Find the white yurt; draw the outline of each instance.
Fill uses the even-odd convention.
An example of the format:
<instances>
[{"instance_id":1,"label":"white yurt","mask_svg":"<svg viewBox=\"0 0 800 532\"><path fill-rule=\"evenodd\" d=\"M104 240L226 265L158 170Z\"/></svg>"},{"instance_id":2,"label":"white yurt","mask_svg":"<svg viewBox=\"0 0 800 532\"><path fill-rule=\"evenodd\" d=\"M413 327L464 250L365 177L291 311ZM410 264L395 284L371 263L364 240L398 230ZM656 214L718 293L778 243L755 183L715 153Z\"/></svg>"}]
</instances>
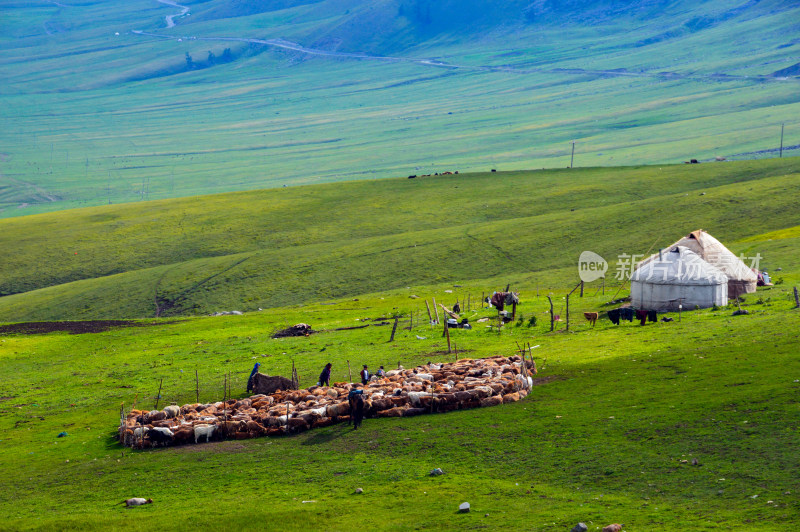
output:
<instances>
[{"instance_id":1,"label":"white yurt","mask_svg":"<svg viewBox=\"0 0 800 532\"><path fill-rule=\"evenodd\" d=\"M727 305L728 277L719 270L705 261L700 256L684 246L675 246L639 267L631 277L631 306L637 309L663 311L677 311L681 304L686 311L696 307L705 308L715 306Z\"/></svg>"},{"instance_id":2,"label":"white yurt","mask_svg":"<svg viewBox=\"0 0 800 532\"><path fill-rule=\"evenodd\" d=\"M695 230L666 249L672 249L677 246L684 246L700 256L704 260L725 274L728 278L728 297L732 299L742 294L755 292L757 284L757 275L738 257L729 250L719 241L704 230ZM648 262L658 258L657 254L640 262L639 267Z\"/></svg>"}]
</instances>

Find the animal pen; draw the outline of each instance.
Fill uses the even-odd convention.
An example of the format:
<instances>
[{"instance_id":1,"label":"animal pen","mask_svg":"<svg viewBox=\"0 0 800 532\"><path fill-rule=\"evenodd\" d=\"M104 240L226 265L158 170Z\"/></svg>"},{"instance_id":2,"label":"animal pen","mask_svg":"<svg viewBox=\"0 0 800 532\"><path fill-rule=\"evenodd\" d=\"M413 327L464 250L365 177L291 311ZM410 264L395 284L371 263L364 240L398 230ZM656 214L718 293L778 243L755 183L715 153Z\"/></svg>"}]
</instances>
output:
<instances>
[{"instance_id":1,"label":"animal pen","mask_svg":"<svg viewBox=\"0 0 800 532\"><path fill-rule=\"evenodd\" d=\"M363 389L365 417L403 417L498 405L519 401L527 396L534 382L528 373L536 364L519 356L496 356L483 359L464 359L449 363L423 365L409 370L394 370L363 387L349 383L336 383L330 387L313 386L303 390L282 390L268 395L264 394L207 404L171 405L162 410L121 412L119 439L126 447L139 448L199 443L215 440L279 436L350 421L348 395L352 389Z\"/></svg>"}]
</instances>

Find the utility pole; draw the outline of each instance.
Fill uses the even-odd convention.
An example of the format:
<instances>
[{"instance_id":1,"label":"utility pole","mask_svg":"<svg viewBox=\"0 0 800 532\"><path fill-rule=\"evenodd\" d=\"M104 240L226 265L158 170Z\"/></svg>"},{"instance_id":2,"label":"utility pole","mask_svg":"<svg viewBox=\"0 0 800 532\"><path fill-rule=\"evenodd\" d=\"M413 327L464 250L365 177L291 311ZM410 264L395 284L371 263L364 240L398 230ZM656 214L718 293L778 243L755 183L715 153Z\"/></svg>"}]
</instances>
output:
<instances>
[{"instance_id":1,"label":"utility pole","mask_svg":"<svg viewBox=\"0 0 800 532\"><path fill-rule=\"evenodd\" d=\"M780 145L779 158L782 158L783 141L784 137L784 125L786 125L782 123L781 130L781 136Z\"/></svg>"},{"instance_id":2,"label":"utility pole","mask_svg":"<svg viewBox=\"0 0 800 532\"><path fill-rule=\"evenodd\" d=\"M572 148L570 165L570 169L574 168L573 167L574 156L575 146L575 142L573 139L572 144Z\"/></svg>"}]
</instances>

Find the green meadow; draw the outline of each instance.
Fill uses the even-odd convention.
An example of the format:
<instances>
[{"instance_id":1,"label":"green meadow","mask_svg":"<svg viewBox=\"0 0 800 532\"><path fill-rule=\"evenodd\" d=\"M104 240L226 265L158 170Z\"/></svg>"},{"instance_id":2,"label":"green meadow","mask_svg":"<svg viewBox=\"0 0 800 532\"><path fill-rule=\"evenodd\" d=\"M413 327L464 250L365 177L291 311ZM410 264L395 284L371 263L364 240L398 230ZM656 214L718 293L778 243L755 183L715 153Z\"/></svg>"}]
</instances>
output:
<instances>
[{"instance_id":1,"label":"green meadow","mask_svg":"<svg viewBox=\"0 0 800 532\"><path fill-rule=\"evenodd\" d=\"M795 261L781 283L747 296L742 306L751 314L732 318L735 307L685 312L670 323L613 325L604 318L592 329L580 312L605 309L612 292L590 283L583 298L572 294L570 332L561 321L550 333L547 294L564 317L564 286L541 292L526 276L512 275L462 285L442 284L231 316L150 320L96 334L0 334L0 469L0 510L3 530L151 529L155 522L168 522L172 529L306 530L310 529L441 530L567 530L581 520L593 530L613 522L625 523L625 530L775 530L799 521L798 445L799 441L797 330L800 318L789 289L797 280L797 229L780 239L774 234L752 244L783 265ZM540 370L532 393L523 401L498 407L400 419L368 419L359 431L339 425L281 438L231 441L137 452L121 448L114 438L120 407L153 408L163 378L160 404L195 402L195 370L201 402L222 398L225 374L231 374L234 397L244 396L245 378L256 360L264 373L287 375L296 363L302 387L312 385L325 362L334 363L333 380L348 381L347 363L408 367L429 362L512 353L528 342ZM451 355L440 328L429 326L421 298L448 304L469 297L473 331L453 330ZM475 293L502 288L508 283L521 292L518 320L497 331L494 311L477 306ZM270 339L274 330L299 322L309 323L318 332L307 338ZM154 504L129 511L117 503L131 496L154 498ZM394 343L389 341L391 316L402 319ZM468 501L473 512L457 515L458 504ZM427 476L437 466L446 472L442 477ZM344 331L333 330L363 324L370 327Z\"/></svg>"}]
</instances>

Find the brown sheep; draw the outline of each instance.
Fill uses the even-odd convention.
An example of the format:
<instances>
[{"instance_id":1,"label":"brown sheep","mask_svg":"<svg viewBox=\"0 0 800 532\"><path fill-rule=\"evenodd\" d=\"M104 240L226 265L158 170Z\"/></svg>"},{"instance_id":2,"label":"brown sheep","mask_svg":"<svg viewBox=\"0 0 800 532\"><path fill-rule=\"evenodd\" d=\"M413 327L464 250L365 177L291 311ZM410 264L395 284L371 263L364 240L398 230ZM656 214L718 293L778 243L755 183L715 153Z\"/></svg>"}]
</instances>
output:
<instances>
[{"instance_id":1,"label":"brown sheep","mask_svg":"<svg viewBox=\"0 0 800 532\"><path fill-rule=\"evenodd\" d=\"M591 323L592 327L594 327L599 316L599 312L584 312L584 318Z\"/></svg>"},{"instance_id":2,"label":"brown sheep","mask_svg":"<svg viewBox=\"0 0 800 532\"><path fill-rule=\"evenodd\" d=\"M495 406L499 405L503 403L503 398L500 396L495 396L481 399L480 403L481 407L488 407Z\"/></svg>"},{"instance_id":3,"label":"brown sheep","mask_svg":"<svg viewBox=\"0 0 800 532\"><path fill-rule=\"evenodd\" d=\"M521 395L517 392L514 393L508 393L503 396L503 403L507 403L519 401Z\"/></svg>"},{"instance_id":4,"label":"brown sheep","mask_svg":"<svg viewBox=\"0 0 800 532\"><path fill-rule=\"evenodd\" d=\"M606 525L602 530L602 532L621 532L623 527L623 525L614 523L616 524Z\"/></svg>"}]
</instances>

